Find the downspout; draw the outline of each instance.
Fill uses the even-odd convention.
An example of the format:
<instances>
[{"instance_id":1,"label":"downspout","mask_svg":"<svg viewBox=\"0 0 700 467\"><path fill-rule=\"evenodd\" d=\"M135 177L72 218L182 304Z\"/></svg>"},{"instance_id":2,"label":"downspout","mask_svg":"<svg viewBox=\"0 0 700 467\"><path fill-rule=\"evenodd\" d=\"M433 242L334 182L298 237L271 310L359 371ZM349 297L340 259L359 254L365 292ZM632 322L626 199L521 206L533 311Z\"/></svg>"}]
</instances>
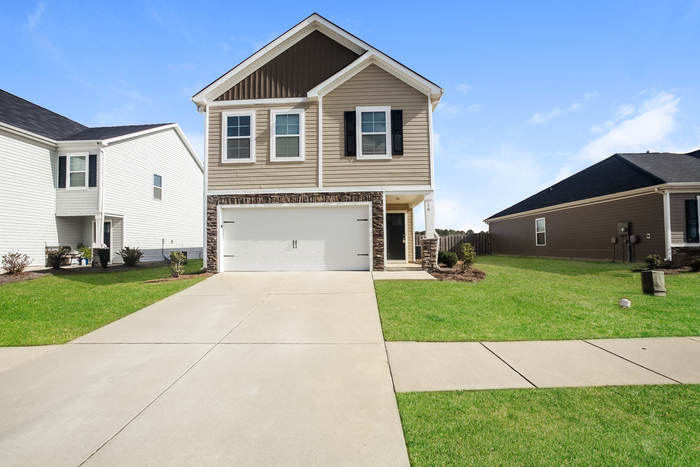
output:
<instances>
[{"instance_id":1,"label":"downspout","mask_svg":"<svg viewBox=\"0 0 700 467\"><path fill-rule=\"evenodd\" d=\"M671 234L671 227L670 204L670 193L667 191L663 191L664 228L665 232L665 245L666 255L665 260L672 261Z\"/></svg>"},{"instance_id":2,"label":"downspout","mask_svg":"<svg viewBox=\"0 0 700 467\"><path fill-rule=\"evenodd\" d=\"M205 118L204 150L204 154L203 189L203 250L202 254L203 258L203 268L207 270L207 259L208 255L207 240L207 209L208 205L207 201L208 173L208 151L209 129L209 119L208 104L206 104L203 109L201 105L197 105L197 109L199 113L204 114Z\"/></svg>"},{"instance_id":3,"label":"downspout","mask_svg":"<svg viewBox=\"0 0 700 467\"><path fill-rule=\"evenodd\" d=\"M97 142L98 152L98 160L97 164L98 168L98 214L96 217L96 236L95 243L99 245L99 248L105 248L104 239L104 223L105 219L104 200L104 166L105 164L104 149L106 145L102 142Z\"/></svg>"},{"instance_id":4,"label":"downspout","mask_svg":"<svg viewBox=\"0 0 700 467\"><path fill-rule=\"evenodd\" d=\"M319 188L323 187L323 115L322 96L319 95L318 100L318 184Z\"/></svg>"}]
</instances>

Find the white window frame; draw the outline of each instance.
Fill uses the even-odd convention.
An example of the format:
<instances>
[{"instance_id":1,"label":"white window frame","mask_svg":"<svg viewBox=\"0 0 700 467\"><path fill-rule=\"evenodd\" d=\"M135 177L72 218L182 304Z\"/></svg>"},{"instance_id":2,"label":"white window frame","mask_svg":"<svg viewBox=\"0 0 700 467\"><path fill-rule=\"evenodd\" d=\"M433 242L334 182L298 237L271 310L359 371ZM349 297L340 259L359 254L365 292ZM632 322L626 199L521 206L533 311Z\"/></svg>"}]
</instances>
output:
<instances>
[{"instance_id":1,"label":"white window frame","mask_svg":"<svg viewBox=\"0 0 700 467\"><path fill-rule=\"evenodd\" d=\"M249 111L240 111L222 112L221 131L222 138L221 149L221 163L254 163L256 159L255 132L255 110ZM227 118L231 116L250 116L250 149L251 153L249 159L226 159L227 149ZM249 137L233 137L230 139L240 139L247 138Z\"/></svg>"},{"instance_id":2,"label":"white window frame","mask_svg":"<svg viewBox=\"0 0 700 467\"><path fill-rule=\"evenodd\" d=\"M392 159L391 130L391 106L374 106L372 107L356 107L356 158L359 160L385 160ZM384 112L386 121L386 155L364 155L362 152L362 135L361 116L362 112ZM372 134L382 134L380 133L369 133Z\"/></svg>"},{"instance_id":3,"label":"white window frame","mask_svg":"<svg viewBox=\"0 0 700 467\"><path fill-rule=\"evenodd\" d=\"M89 188L89 152L83 153L70 153L66 154L66 189L79 190L85 190ZM71 171L70 168L71 167L70 163L72 157L85 157L85 168L84 172L85 176L85 184L82 186L71 186L70 179L71 173L82 173L82 171Z\"/></svg>"},{"instance_id":4,"label":"white window frame","mask_svg":"<svg viewBox=\"0 0 700 467\"><path fill-rule=\"evenodd\" d=\"M270 149L270 162L277 162L305 161L305 109L274 109L270 111L270 132L271 136ZM299 157L276 157L276 115L297 114L299 115Z\"/></svg>"},{"instance_id":5,"label":"white window frame","mask_svg":"<svg viewBox=\"0 0 700 467\"><path fill-rule=\"evenodd\" d=\"M545 218L537 218L539 219L535 219L535 240L536 246L546 246L546 241L547 237L546 230L546 223ZM545 241L541 245L538 241L538 234L543 232ZM540 221L542 221L544 227L545 228L541 231L538 230L538 221L542 220Z\"/></svg>"},{"instance_id":6,"label":"white window frame","mask_svg":"<svg viewBox=\"0 0 700 467\"><path fill-rule=\"evenodd\" d=\"M159 175L154 173L153 176L153 189L152 196L153 194L153 199L157 201L162 201L163 197L163 179L162 175ZM161 196L160 198L156 198L155 195L155 189L159 187ZM157 187L155 183L155 178L156 176L160 177L160 182L161 186Z\"/></svg>"}]
</instances>

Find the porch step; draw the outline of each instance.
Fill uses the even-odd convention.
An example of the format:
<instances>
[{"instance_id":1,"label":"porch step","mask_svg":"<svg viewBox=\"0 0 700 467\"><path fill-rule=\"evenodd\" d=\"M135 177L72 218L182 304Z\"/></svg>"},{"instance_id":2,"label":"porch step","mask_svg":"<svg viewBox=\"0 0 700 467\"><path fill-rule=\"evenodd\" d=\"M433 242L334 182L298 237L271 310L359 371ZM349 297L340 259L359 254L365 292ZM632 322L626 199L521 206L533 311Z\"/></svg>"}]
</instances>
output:
<instances>
[{"instance_id":1,"label":"porch step","mask_svg":"<svg viewBox=\"0 0 700 467\"><path fill-rule=\"evenodd\" d=\"M387 264L384 269L384 271L419 271L423 270L422 266L418 264L404 264L397 265Z\"/></svg>"}]
</instances>

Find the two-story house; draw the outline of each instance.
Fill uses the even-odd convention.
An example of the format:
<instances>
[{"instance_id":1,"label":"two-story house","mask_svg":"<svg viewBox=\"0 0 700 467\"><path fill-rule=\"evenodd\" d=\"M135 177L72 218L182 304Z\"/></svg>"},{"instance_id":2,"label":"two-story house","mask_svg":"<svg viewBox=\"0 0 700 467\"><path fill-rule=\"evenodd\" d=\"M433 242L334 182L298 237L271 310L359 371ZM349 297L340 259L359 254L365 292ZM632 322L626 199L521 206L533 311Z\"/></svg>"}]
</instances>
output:
<instances>
[{"instance_id":1,"label":"two-story house","mask_svg":"<svg viewBox=\"0 0 700 467\"><path fill-rule=\"evenodd\" d=\"M426 234L422 260L425 267L433 266L437 241L434 230L434 178L432 114L444 91L437 85L315 13L220 77L191 98L205 117L205 142L206 268L212 271L299 270L381 270L388 266L416 262L413 210L424 202Z\"/></svg>"},{"instance_id":2,"label":"two-story house","mask_svg":"<svg viewBox=\"0 0 700 467\"><path fill-rule=\"evenodd\" d=\"M34 267L44 265L45 246L77 247L80 242L88 247L110 248L112 262L122 262L118 252L123 246L139 247L144 253L143 261L159 261L172 250L186 250L189 257L200 257L202 250L202 233L203 218L200 198L203 185L203 165L177 124L161 124L90 128L0 89L0 172L4 175L0 187L0 255L15 250L32 257Z\"/></svg>"}]
</instances>

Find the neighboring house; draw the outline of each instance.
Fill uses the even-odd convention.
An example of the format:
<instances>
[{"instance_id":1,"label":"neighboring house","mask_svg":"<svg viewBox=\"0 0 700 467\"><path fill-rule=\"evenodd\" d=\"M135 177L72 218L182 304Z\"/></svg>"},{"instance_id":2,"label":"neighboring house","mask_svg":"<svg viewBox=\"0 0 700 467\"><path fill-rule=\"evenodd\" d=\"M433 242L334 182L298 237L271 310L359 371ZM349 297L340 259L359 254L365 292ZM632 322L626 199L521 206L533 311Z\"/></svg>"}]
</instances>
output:
<instances>
[{"instance_id":1,"label":"neighboring house","mask_svg":"<svg viewBox=\"0 0 700 467\"><path fill-rule=\"evenodd\" d=\"M616 154L486 219L490 229L493 254L626 261L630 258L640 263L647 255L656 254L667 260L682 264L687 263L695 256L700 256L700 238L698 232L700 196L700 150L686 154L660 153Z\"/></svg>"},{"instance_id":2,"label":"neighboring house","mask_svg":"<svg viewBox=\"0 0 700 467\"><path fill-rule=\"evenodd\" d=\"M202 250L202 231L203 217L200 199L203 183L203 166L177 124L164 124L90 128L4 91L0 90L0 172L4 177L0 187L0 254L17 250L32 257L34 265L44 265L45 246L68 246L75 249L80 242L89 247L110 247L112 262L122 262L118 252L124 246L139 247L144 253L143 261L163 260L162 251L187 250L189 257L200 257Z\"/></svg>"},{"instance_id":3,"label":"neighboring house","mask_svg":"<svg viewBox=\"0 0 700 467\"><path fill-rule=\"evenodd\" d=\"M205 201L207 210L206 265L210 271L260 270L382 270L387 264L405 265L415 261L413 209L424 201L427 232L423 261L430 267L435 256L432 113L445 90L317 14L313 14L199 92L192 99L205 116Z\"/></svg>"}]
</instances>

